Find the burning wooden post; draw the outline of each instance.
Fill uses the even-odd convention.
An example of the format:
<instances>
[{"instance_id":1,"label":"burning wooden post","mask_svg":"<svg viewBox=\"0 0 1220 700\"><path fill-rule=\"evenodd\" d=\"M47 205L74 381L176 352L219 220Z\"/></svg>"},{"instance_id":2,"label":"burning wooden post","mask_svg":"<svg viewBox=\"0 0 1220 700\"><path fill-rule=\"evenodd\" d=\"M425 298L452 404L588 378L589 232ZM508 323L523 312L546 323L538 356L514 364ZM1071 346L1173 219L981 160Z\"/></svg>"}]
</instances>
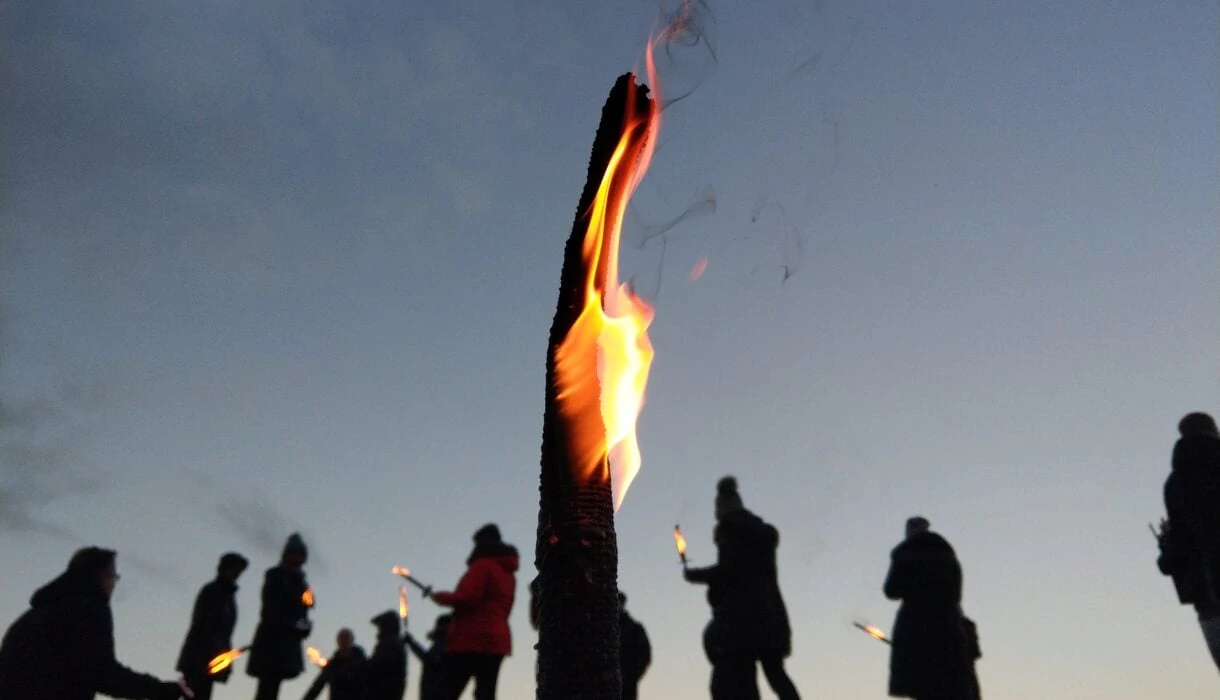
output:
<instances>
[{"instance_id":1,"label":"burning wooden post","mask_svg":"<svg viewBox=\"0 0 1220 700\"><path fill-rule=\"evenodd\" d=\"M653 311L616 279L620 225L631 194L646 169L660 110L631 72L620 77L609 95L593 145L585 186L565 249L558 301L548 343L544 421L541 454L540 509L536 553L539 629L537 695L538 700L621 700L617 595L617 545L614 523L615 508L640 461L633 434L653 353L645 332ZM615 455L615 473L612 479L610 455Z\"/></svg>"}]
</instances>

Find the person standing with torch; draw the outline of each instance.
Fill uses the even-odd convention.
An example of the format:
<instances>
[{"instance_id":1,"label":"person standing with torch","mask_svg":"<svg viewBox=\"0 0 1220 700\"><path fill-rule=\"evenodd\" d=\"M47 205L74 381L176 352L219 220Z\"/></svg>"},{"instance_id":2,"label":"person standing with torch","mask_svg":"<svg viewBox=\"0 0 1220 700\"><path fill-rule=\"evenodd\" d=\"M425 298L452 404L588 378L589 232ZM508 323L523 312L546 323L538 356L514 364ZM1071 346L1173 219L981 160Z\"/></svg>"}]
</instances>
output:
<instances>
[{"instance_id":1,"label":"person standing with torch","mask_svg":"<svg viewBox=\"0 0 1220 700\"><path fill-rule=\"evenodd\" d=\"M925 700L974 700L972 663L969 634L961 608L962 571L953 549L943 537L931 531L928 519L916 516L906 521L906 539L891 552L891 564L883 589L886 598L901 601L891 633L889 696Z\"/></svg>"},{"instance_id":2,"label":"person standing with torch","mask_svg":"<svg viewBox=\"0 0 1220 700\"><path fill-rule=\"evenodd\" d=\"M780 700L799 700L799 693L784 669L784 659L791 654L791 632L785 604L779 588L776 557L779 540L778 530L745 508L734 477L727 476L718 481L715 508L717 523L714 536L718 552L717 564L706 568L684 568L684 577L688 582L709 585L708 598L714 617L703 633L705 650L713 666L711 693L713 700L742 700L759 697L755 679L756 665L760 662L769 684Z\"/></svg>"},{"instance_id":3,"label":"person standing with torch","mask_svg":"<svg viewBox=\"0 0 1220 700\"><path fill-rule=\"evenodd\" d=\"M293 533L286 542L280 564L266 571L261 597L262 605L260 620L250 649L246 673L259 681L255 700L278 700L281 682L300 676L305 670L302 642L313 630L308 614L314 603L312 590L307 583L303 567L308 559L308 551L301 535Z\"/></svg>"},{"instance_id":4,"label":"person standing with torch","mask_svg":"<svg viewBox=\"0 0 1220 700\"><path fill-rule=\"evenodd\" d=\"M249 565L247 559L238 553L229 552L220 558L215 579L204 585L198 593L192 613L191 622L178 659L177 668L193 691L197 700L210 700L214 682L226 683L232 671L230 666L213 674L209 672L209 661L232 647L232 634L237 622L236 593L238 589L237 580Z\"/></svg>"}]
</instances>

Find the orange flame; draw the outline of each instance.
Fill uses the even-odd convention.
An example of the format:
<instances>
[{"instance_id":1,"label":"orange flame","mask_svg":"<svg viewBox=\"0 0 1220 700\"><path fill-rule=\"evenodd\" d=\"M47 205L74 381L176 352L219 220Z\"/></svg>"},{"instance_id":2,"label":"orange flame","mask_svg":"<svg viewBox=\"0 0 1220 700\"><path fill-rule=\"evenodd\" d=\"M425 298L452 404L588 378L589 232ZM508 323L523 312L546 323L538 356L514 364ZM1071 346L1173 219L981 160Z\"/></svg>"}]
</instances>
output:
<instances>
[{"instance_id":1,"label":"orange flame","mask_svg":"<svg viewBox=\"0 0 1220 700\"><path fill-rule=\"evenodd\" d=\"M400 619L405 620L408 618L409 610L407 595L407 590L405 586L400 586L398 594L399 596L399 613Z\"/></svg>"},{"instance_id":2,"label":"orange flame","mask_svg":"<svg viewBox=\"0 0 1220 700\"><path fill-rule=\"evenodd\" d=\"M698 260L691 272L689 277L690 281L697 281L703 274L706 270L708 265L708 259L704 257Z\"/></svg>"},{"instance_id":3,"label":"orange flame","mask_svg":"<svg viewBox=\"0 0 1220 700\"><path fill-rule=\"evenodd\" d=\"M680 557L685 557L686 551L686 541L679 527L675 525L674 532L674 538L677 551Z\"/></svg>"},{"instance_id":4,"label":"orange flame","mask_svg":"<svg viewBox=\"0 0 1220 700\"><path fill-rule=\"evenodd\" d=\"M872 625L866 625L861 626L868 634L876 639L884 641L887 640L886 634L880 629Z\"/></svg>"},{"instance_id":5,"label":"orange flame","mask_svg":"<svg viewBox=\"0 0 1220 700\"><path fill-rule=\"evenodd\" d=\"M306 648L306 654L310 662L320 667L324 668L328 665L328 661L317 648L310 646Z\"/></svg>"},{"instance_id":6,"label":"orange flame","mask_svg":"<svg viewBox=\"0 0 1220 700\"><path fill-rule=\"evenodd\" d=\"M311 587L307 587L307 589L303 593L301 597L301 601L306 607L311 608L314 606L314 595Z\"/></svg>"},{"instance_id":7,"label":"orange flame","mask_svg":"<svg viewBox=\"0 0 1220 700\"><path fill-rule=\"evenodd\" d=\"M392 574L402 577L406 577L410 576L410 572L407 568L399 566L394 566L391 571Z\"/></svg>"},{"instance_id":8,"label":"orange flame","mask_svg":"<svg viewBox=\"0 0 1220 700\"><path fill-rule=\"evenodd\" d=\"M231 649L213 658L208 664L208 671L209 675L214 675L224 670L229 667L246 652L246 649Z\"/></svg>"},{"instance_id":9,"label":"orange flame","mask_svg":"<svg viewBox=\"0 0 1220 700\"><path fill-rule=\"evenodd\" d=\"M635 426L644 403L649 370L654 353L646 331L654 317L654 309L634 293L630 285L618 280L618 260L622 221L631 196L648 169L660 124L659 95L654 94L644 117L629 118L603 176L588 217L588 224L581 248L586 277L583 310L556 351L556 370L559 405L573 429L570 438L573 462L585 479L601 476L609 461L615 511L620 507L627 490L639 469L641 461ZM645 56L652 92L657 93L658 80L653 55L654 40L650 40ZM628 115L636 115L634 89L629 93Z\"/></svg>"}]
</instances>

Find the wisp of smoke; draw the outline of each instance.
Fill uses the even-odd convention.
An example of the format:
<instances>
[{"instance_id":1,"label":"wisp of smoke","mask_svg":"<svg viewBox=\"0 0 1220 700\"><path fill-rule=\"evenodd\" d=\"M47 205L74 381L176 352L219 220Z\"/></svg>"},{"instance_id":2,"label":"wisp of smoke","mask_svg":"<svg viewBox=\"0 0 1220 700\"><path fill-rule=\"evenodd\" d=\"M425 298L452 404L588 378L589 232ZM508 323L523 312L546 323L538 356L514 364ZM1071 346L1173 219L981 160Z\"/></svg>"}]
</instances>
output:
<instances>
[{"instance_id":1,"label":"wisp of smoke","mask_svg":"<svg viewBox=\"0 0 1220 700\"><path fill-rule=\"evenodd\" d=\"M311 567L324 574L328 571L315 543L311 542L306 530L276 510L268 500L255 494L241 496L231 494L217 494L215 513L223 523L243 538L256 551L272 560L278 561L287 538L294 532L300 533L309 546L309 562ZM210 481L206 476L197 475L204 484Z\"/></svg>"}]
</instances>

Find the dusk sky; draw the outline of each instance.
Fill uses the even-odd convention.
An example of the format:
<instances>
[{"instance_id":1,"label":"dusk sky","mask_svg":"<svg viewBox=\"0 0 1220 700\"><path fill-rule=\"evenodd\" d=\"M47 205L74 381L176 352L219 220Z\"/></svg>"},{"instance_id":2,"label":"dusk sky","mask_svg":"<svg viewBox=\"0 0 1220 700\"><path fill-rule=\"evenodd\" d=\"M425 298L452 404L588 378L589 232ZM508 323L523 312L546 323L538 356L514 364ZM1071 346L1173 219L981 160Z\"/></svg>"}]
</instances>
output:
<instances>
[{"instance_id":1,"label":"dusk sky","mask_svg":"<svg viewBox=\"0 0 1220 700\"><path fill-rule=\"evenodd\" d=\"M1191 410L1217 411L1220 328L1216 2L710 0L706 44L675 46L660 68L664 97L695 91L666 109L654 162L629 211L623 271L657 307L651 334L656 356L638 434L644 465L617 516L621 585L655 646L644 698L706 699L710 669L699 640L710 614L702 590L683 582L669 532L680 520L695 565L711 562L715 480L736 474L746 505L781 529L780 576L795 632L789 668L804 698L885 698L889 650L850 626L857 618L889 629L895 609L880 589L906 517L921 513L956 547L965 571L964 609L978 623L984 657L977 666L987 700L1132 700L1214 697L1217 679L1193 613L1156 569L1153 535L1178 419ZM252 559L239 594L238 644L253 635L262 576L294 528L312 545L307 573L317 595L312 643L329 654L341 625L372 649L371 616L395 605L396 563L444 589L457 583L476 527L495 521L524 556L500 698L533 698L534 634L525 615L537 515L544 362L563 253L604 98L619 75L638 66L661 9L655 2L134 1L4 0L0 5L0 255L3 263L0 386L0 625L7 626L83 544L117 548L122 579L113 602L120 660L169 679L197 592L230 548ZM422 634L441 610L413 593L412 631ZM242 662L218 698L251 697ZM314 676L311 670L280 695L299 698ZM419 664L411 660L409 698L417 697Z\"/></svg>"}]
</instances>

